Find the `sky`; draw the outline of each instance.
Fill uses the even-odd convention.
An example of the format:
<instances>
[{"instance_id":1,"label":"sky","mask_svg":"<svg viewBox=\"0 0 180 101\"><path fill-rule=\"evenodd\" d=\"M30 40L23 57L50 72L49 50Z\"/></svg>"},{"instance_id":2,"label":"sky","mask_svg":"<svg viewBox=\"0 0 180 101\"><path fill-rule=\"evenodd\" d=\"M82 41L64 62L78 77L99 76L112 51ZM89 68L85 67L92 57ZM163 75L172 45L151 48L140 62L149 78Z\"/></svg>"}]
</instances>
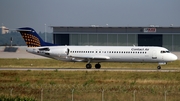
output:
<instances>
[{"instance_id":1,"label":"sky","mask_svg":"<svg viewBox=\"0 0 180 101\"><path fill-rule=\"evenodd\" d=\"M171 25L180 27L180 0L0 0L0 24L13 29L21 27L31 27L38 31L45 32L45 25L48 32L52 32L52 29L48 26L89 26L93 25L102 26L114 26L119 27L134 26L138 26L142 27L152 25L157 25L162 27L166 27Z\"/></svg>"}]
</instances>

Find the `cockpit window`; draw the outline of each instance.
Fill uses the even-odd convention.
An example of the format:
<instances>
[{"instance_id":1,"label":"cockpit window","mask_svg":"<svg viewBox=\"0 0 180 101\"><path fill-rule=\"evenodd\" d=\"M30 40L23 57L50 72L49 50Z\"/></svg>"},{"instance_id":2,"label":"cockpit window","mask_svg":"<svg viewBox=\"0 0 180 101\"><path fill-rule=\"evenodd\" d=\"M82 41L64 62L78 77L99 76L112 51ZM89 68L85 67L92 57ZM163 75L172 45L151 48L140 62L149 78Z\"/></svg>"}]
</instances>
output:
<instances>
[{"instance_id":1,"label":"cockpit window","mask_svg":"<svg viewBox=\"0 0 180 101\"><path fill-rule=\"evenodd\" d=\"M162 50L161 53L170 53L168 50L164 51L166 50Z\"/></svg>"}]
</instances>

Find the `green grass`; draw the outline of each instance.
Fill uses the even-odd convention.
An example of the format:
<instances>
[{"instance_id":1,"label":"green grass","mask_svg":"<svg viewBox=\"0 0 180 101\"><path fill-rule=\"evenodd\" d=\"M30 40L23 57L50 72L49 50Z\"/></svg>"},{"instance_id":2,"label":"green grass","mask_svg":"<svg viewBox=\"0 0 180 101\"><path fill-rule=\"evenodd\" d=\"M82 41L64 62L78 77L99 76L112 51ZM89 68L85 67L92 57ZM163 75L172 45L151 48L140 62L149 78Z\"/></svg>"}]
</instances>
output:
<instances>
[{"instance_id":1,"label":"green grass","mask_svg":"<svg viewBox=\"0 0 180 101\"><path fill-rule=\"evenodd\" d=\"M67 62L59 61L51 59L0 59L0 67L6 67L15 68L13 67L20 68L25 68L30 67L37 68L35 67L42 68L85 68L86 63L84 62ZM101 64L103 69L104 68L139 68L152 69L152 68L156 69L156 68L158 64L159 63L126 63L110 62L102 62ZM180 67L180 61L178 60L178 61L170 62L166 65L163 65L162 68L167 69L179 69ZM92 64L94 68L95 63L92 63Z\"/></svg>"},{"instance_id":2,"label":"green grass","mask_svg":"<svg viewBox=\"0 0 180 101\"><path fill-rule=\"evenodd\" d=\"M172 85L176 84L176 85L180 84L180 76L179 72L133 72L112 72L102 71L104 72L96 71L68 71L70 72L64 71L0 71L0 83L3 84L21 84L25 85L32 84L40 85L45 84L52 84L50 85L59 84L70 84L68 85L76 84L81 84L85 86L91 84L107 84L116 85L117 83L121 85L125 84L129 85L131 84L136 85L136 84L140 85L142 84L144 85L155 84L159 85L160 84L164 84Z\"/></svg>"},{"instance_id":3,"label":"green grass","mask_svg":"<svg viewBox=\"0 0 180 101\"><path fill-rule=\"evenodd\" d=\"M116 101L133 100L133 95L135 91L136 95L136 100L138 101L142 100L143 101L163 101L164 99L165 92L167 92L167 101L178 101L180 98L180 72L130 72L112 71L114 72L108 71L58 71L58 68L81 68L85 68L85 63L74 63L58 61L50 59L0 59L0 68L4 68L8 67L13 68L25 68L29 67L36 68L57 68L53 71L34 71L30 70L24 71L0 71L0 95L8 95L24 97L33 98L39 101L41 98L41 93L43 93L43 97L44 101L54 100L57 101L68 101L72 99L72 91L74 88L74 101L100 101L102 97L102 92L104 89L104 97L105 101ZM145 63L102 63L102 68L135 68L156 69L157 64ZM162 66L162 69L179 69L180 61L176 61Z\"/></svg>"},{"instance_id":4,"label":"green grass","mask_svg":"<svg viewBox=\"0 0 180 101\"><path fill-rule=\"evenodd\" d=\"M1 97L0 95L0 101L38 101L32 98L26 97L22 97L16 96L14 97L10 96L6 96L2 95Z\"/></svg>"},{"instance_id":5,"label":"green grass","mask_svg":"<svg viewBox=\"0 0 180 101\"><path fill-rule=\"evenodd\" d=\"M180 76L179 72L123 72L117 71L115 72L101 71L47 71L0 71L0 95L9 95L12 89L12 96L30 96L40 101L41 95L42 88L43 90L44 99L48 100L53 99L55 100L60 99L64 101L72 100L71 99L72 90L74 89L74 99L82 101L97 101L101 100L102 89L104 92L104 96L106 100L114 101L123 100L127 98L133 99L133 93L135 90L139 100L144 99L144 101L148 101L149 99L153 100L157 100L158 97L160 101L164 99L163 95L166 90L168 93L169 101L175 101L180 98Z\"/></svg>"}]
</instances>

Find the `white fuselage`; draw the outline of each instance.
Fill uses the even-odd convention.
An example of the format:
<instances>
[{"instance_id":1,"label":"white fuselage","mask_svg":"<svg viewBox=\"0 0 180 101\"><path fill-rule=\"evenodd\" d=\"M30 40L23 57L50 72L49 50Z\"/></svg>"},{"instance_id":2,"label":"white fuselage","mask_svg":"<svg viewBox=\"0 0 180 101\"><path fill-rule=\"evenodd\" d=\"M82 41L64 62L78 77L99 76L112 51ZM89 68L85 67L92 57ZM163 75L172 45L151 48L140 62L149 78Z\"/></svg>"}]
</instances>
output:
<instances>
[{"instance_id":1,"label":"white fuselage","mask_svg":"<svg viewBox=\"0 0 180 101\"><path fill-rule=\"evenodd\" d=\"M163 64L170 61L174 61L177 60L177 56L169 52L166 48L160 47L152 47L142 46L144 47L136 46L50 46L46 47L32 47L27 49L27 51L31 53L48 57L53 58L58 60L76 62L98 62L96 63L105 62L154 62L163 63Z\"/></svg>"}]
</instances>

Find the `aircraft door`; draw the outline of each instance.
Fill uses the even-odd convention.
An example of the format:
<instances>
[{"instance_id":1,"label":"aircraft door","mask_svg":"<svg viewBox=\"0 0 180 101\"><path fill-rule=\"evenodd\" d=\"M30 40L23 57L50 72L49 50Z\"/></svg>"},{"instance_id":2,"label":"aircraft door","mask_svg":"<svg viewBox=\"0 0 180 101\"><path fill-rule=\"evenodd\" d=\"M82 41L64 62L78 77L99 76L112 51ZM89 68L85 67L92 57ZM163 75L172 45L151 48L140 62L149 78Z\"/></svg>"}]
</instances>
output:
<instances>
[{"instance_id":1,"label":"aircraft door","mask_svg":"<svg viewBox=\"0 0 180 101\"><path fill-rule=\"evenodd\" d=\"M69 55L69 51L70 51L68 47L67 49L67 55Z\"/></svg>"},{"instance_id":2,"label":"aircraft door","mask_svg":"<svg viewBox=\"0 0 180 101\"><path fill-rule=\"evenodd\" d=\"M154 49L153 51L152 55L152 59L157 59L157 53Z\"/></svg>"}]
</instances>

